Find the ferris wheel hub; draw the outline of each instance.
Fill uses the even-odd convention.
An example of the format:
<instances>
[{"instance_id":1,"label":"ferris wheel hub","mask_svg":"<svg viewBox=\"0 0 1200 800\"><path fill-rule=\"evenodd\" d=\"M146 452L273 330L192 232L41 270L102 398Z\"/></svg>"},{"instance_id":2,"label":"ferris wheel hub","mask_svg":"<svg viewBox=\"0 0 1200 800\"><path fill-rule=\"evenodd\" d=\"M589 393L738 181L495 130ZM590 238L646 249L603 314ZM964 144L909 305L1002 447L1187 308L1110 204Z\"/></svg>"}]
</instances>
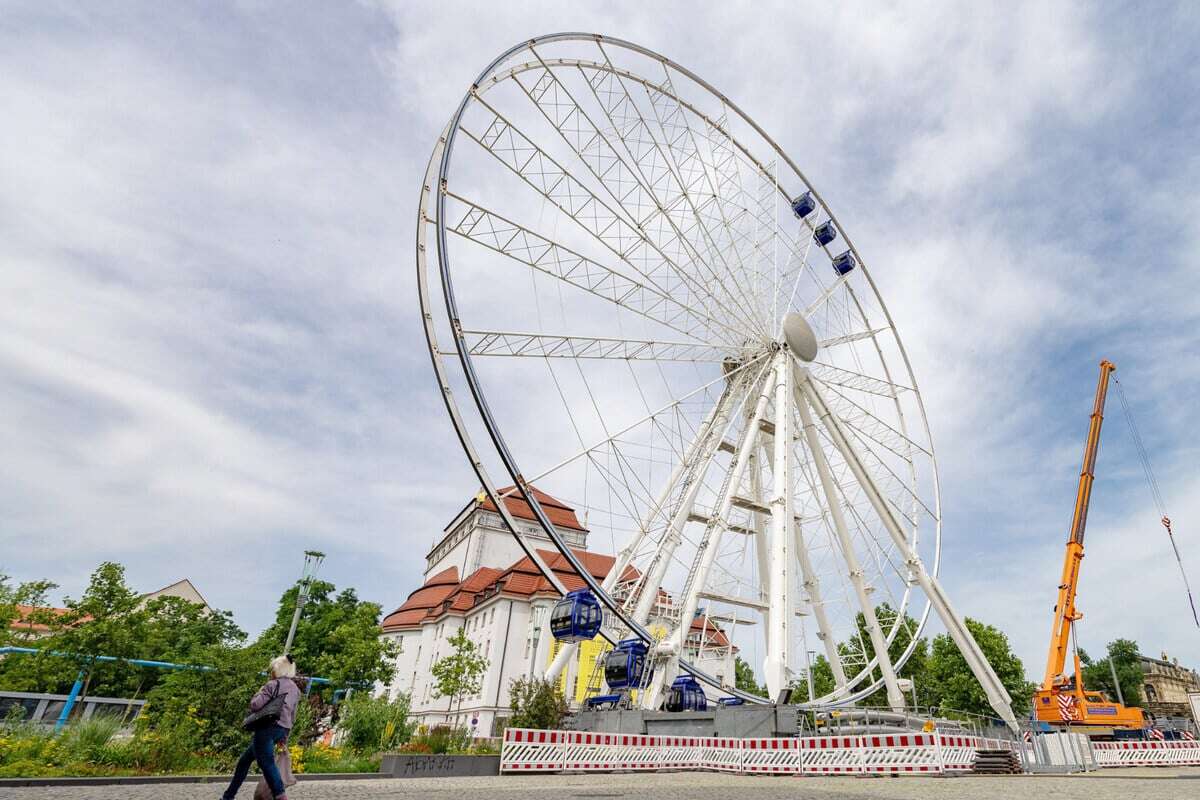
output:
<instances>
[{"instance_id":1,"label":"ferris wheel hub","mask_svg":"<svg viewBox=\"0 0 1200 800\"><path fill-rule=\"evenodd\" d=\"M803 361L810 362L816 358L819 347L817 338L812 328L803 315L793 312L786 315L783 322L783 337L791 352Z\"/></svg>"}]
</instances>

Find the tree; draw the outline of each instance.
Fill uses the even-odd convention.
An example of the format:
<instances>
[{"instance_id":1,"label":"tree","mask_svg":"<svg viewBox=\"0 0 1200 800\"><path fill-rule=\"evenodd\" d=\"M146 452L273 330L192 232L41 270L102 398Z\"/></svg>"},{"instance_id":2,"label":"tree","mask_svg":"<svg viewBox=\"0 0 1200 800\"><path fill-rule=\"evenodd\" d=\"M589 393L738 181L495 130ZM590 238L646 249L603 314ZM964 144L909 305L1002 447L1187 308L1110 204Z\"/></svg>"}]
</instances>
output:
<instances>
[{"instance_id":1,"label":"tree","mask_svg":"<svg viewBox=\"0 0 1200 800\"><path fill-rule=\"evenodd\" d=\"M431 671L436 683L435 697L448 697L460 710L463 697L480 692L482 677L489 664L488 659L481 654L478 646L467 637L464 628L459 628L449 642L453 651L433 664Z\"/></svg>"},{"instance_id":2,"label":"tree","mask_svg":"<svg viewBox=\"0 0 1200 800\"><path fill-rule=\"evenodd\" d=\"M84 699L95 684L120 682L118 674L129 667L121 662L97 661L96 656L108 656L123 660L140 656L148 615L140 603L139 595L126 584L124 566L114 562L103 562L93 573L83 595L77 599L66 598L67 613L59 617L60 631L42 644L41 648L69 654L68 660L74 663L83 679L80 700Z\"/></svg>"},{"instance_id":3,"label":"tree","mask_svg":"<svg viewBox=\"0 0 1200 800\"><path fill-rule=\"evenodd\" d=\"M940 634L933 640L932 649L926 664L925 679L929 689L930 702L944 711L967 712L991 717L994 713L981 686L975 678L958 648L948 634ZM1007 637L997 628L966 617L965 624L1011 697L1013 710L1019 716L1029 711L1034 686L1025 679L1023 663L1011 650Z\"/></svg>"},{"instance_id":4,"label":"tree","mask_svg":"<svg viewBox=\"0 0 1200 800\"><path fill-rule=\"evenodd\" d=\"M56 588L56 584L46 580L26 582L13 586L8 575L0 573L0 646L29 646L37 637L34 626L52 627L57 624L57 615L48 607L47 596L50 590Z\"/></svg>"},{"instance_id":5,"label":"tree","mask_svg":"<svg viewBox=\"0 0 1200 800\"><path fill-rule=\"evenodd\" d=\"M757 683L755 674L750 664L743 660L740 656L735 656L735 685L737 689L760 696L765 696L767 691L765 687L761 686Z\"/></svg>"},{"instance_id":6,"label":"tree","mask_svg":"<svg viewBox=\"0 0 1200 800\"><path fill-rule=\"evenodd\" d=\"M568 713L568 705L557 682L544 679L521 677L510 682L510 702L513 713L508 724L516 728L543 729L557 729Z\"/></svg>"},{"instance_id":7,"label":"tree","mask_svg":"<svg viewBox=\"0 0 1200 800\"><path fill-rule=\"evenodd\" d=\"M929 702L929 693L925 678L928 658L928 642L922 637L917 642L909 658L897 672L897 677L912 679L916 688L918 704ZM857 636L838 646L844 662L867 664L875 655L875 650L867 629L865 615L861 612L856 615ZM917 627L917 621L905 613L898 630L888 647L888 654L894 665L912 640ZM885 636L897 618L897 612L886 602L875 607L876 617ZM860 702L864 707L888 705L886 687L882 686ZM878 667L872 673L872 679L879 679L882 674ZM906 704L911 698L905 698Z\"/></svg>"},{"instance_id":8,"label":"tree","mask_svg":"<svg viewBox=\"0 0 1200 800\"><path fill-rule=\"evenodd\" d=\"M817 698L832 692L835 687L834 675L830 664L824 655L818 655L812 662L811 667L813 679L813 697ZM802 677L789 684L792 691L792 702L807 702L809 696L807 678L807 673Z\"/></svg>"},{"instance_id":9,"label":"tree","mask_svg":"<svg viewBox=\"0 0 1200 800\"><path fill-rule=\"evenodd\" d=\"M1143 675L1139 660L1137 643L1133 640L1119 638L1107 644L1107 658L1094 662L1086 662L1083 668L1084 686L1087 690L1104 692L1111 701L1117 701L1118 697L1112 678L1112 671L1115 666L1125 706L1142 706L1141 688L1143 683Z\"/></svg>"},{"instance_id":10,"label":"tree","mask_svg":"<svg viewBox=\"0 0 1200 800\"><path fill-rule=\"evenodd\" d=\"M348 587L335 595L336 586L324 581L313 581L309 591L309 599L302 611L291 653L303 674L326 676L335 685L366 685L389 679L391 672L391 661L396 655L396 645L389 640L381 640L379 623L381 608L378 604L359 600L354 589ZM295 607L299 586L293 586L283 593L278 604L275 622L260 635L256 643L275 653L282 652Z\"/></svg>"}]
</instances>

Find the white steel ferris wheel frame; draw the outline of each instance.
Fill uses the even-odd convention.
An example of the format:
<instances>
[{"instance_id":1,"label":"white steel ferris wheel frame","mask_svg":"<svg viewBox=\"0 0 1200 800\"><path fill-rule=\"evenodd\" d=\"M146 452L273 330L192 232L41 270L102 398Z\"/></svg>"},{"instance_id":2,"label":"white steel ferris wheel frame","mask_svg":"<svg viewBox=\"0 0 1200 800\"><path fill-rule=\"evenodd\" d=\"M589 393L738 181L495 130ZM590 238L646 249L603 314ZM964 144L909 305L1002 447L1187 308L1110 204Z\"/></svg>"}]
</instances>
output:
<instances>
[{"instance_id":1,"label":"white steel ferris wheel frame","mask_svg":"<svg viewBox=\"0 0 1200 800\"><path fill-rule=\"evenodd\" d=\"M474 99L503 121L503 117L480 98L487 89L526 70L550 69L534 47L554 42L579 41L622 48L660 62L665 70L674 70L703 88L752 129L796 175L836 225L836 218L787 154L740 108L701 78L675 62L633 43L597 34L559 33L521 42L500 55L481 72L463 98L434 147L420 194L416 246L418 289L428 347L446 407L474 471L505 524L534 564L561 594L565 589L521 533L472 440L451 388L443 357L454 354L493 449L521 499L527 503L541 528L573 570L625 630L653 646L656 641L646 627L646 609L640 607L631 612L612 599L613 583L628 563L630 548L623 550L603 584L586 570L550 521L505 442L486 399L471 354L535 354L548 358L560 354L582 359L591 354L617 353L624 358L699 358L705 347L694 342L640 342L467 330L460 322L451 274L447 241L446 198L470 204L450 191L448 180L451 157L464 113ZM735 461L734 471L740 476L746 460L760 456L775 464L770 517L771 571L786 570L789 548L794 548L804 585L811 595L816 590L798 525L793 526L789 470L793 451L785 444L793 439L807 439L824 494L828 499L834 528L845 546L848 541L834 480L816 442L819 428L840 453L904 560L911 579L903 589L906 602L913 582L919 585L927 599L909 643L894 665L902 664L914 649L931 610L936 611L999 715L1015 727L1008 694L943 591L936 577L940 560L941 515L935 456L930 444L928 454L932 468L933 510L936 525L931 570L927 570L916 550L915 529L909 534L872 478L840 420L809 376L807 358L793 351L780 329L774 332L780 345L749 390L758 394L758 402ZM851 704L885 685L891 706L903 705L887 646L901 627L895 623L885 637L876 620L850 546L842 548L849 556L847 564L876 654L858 675L868 675L867 686L848 685L835 652L829 651L829 659L839 687L821 706ZM556 58L551 63L609 71L663 93L717 129L750 160L762 167L749 150L726 130L667 86L658 85L613 64L606 56L604 62ZM630 283L627 278L612 273L598 280L586 278L576 286L609 299L619 296L633 304L649 301L644 307L662 307L655 287ZM427 225L436 225L434 248L440 276L446 319L454 341L453 350L441 349L437 339L435 309L429 294ZM786 663L788 613L767 616L768 685L777 690L787 665L779 663L779 652ZM928 423L909 360L886 307L845 229L837 225L879 304L901 357L928 442ZM677 654L648 694L656 701L664 680L681 670L714 687L756 703L768 700L726 686ZM881 331L868 331L859 336L873 340L885 373L879 393L898 404L897 389L875 337ZM789 580L776 574L771 584L771 607L790 609ZM770 400L788 413L775 413L773 436L760 440L758 425ZM724 524L723 513L714 514L702 545L701 559L709 558L713 529ZM525 49L536 59L497 73L498 67ZM717 420L721 400L702 427L712 427ZM797 409L800 425L794 438L788 428ZM687 592L684 611L695 606L696 592ZM732 499L732 487L721 499L725 512ZM824 634L825 628L818 602L813 606ZM861 311L857 296L847 283L846 291ZM882 677L869 681L869 672L879 667ZM475 221L495 213L479 208ZM835 646L830 636L822 635L827 650ZM569 650L560 653L555 669L568 657ZM718 321L711 318L697 322L709 326ZM686 631L681 623L677 632L681 641ZM844 275L828 292L844 285ZM647 585L655 586L653 574L647 576ZM465 134L484 145L473 133L463 130ZM658 321L670 327L670 320L661 317ZM678 476L662 491L664 497ZM601 633L615 645L608 632ZM903 411L898 412L903 429Z\"/></svg>"}]
</instances>

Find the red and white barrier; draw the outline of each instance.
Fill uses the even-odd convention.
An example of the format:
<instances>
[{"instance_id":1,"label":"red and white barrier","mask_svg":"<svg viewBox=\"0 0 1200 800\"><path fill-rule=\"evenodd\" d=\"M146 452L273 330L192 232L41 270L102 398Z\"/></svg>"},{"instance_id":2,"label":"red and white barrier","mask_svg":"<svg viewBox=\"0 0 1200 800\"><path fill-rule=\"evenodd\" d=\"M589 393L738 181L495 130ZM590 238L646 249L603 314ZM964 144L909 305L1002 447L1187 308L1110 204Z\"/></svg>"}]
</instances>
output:
<instances>
[{"instance_id":1,"label":"red and white barrier","mask_svg":"<svg viewBox=\"0 0 1200 800\"><path fill-rule=\"evenodd\" d=\"M800 774L802 770L801 749L801 738L750 738L741 740L741 771L746 773L765 774Z\"/></svg>"},{"instance_id":2,"label":"red and white barrier","mask_svg":"<svg viewBox=\"0 0 1200 800\"><path fill-rule=\"evenodd\" d=\"M913 733L909 734L871 734L859 736L862 772L869 773L901 774L908 773L929 773L940 774L950 766L943 761L938 743L939 733ZM971 752L971 764L975 754Z\"/></svg>"},{"instance_id":3,"label":"red and white barrier","mask_svg":"<svg viewBox=\"0 0 1200 800\"><path fill-rule=\"evenodd\" d=\"M560 771L563 767L563 747L565 738L571 733L560 731L546 730L506 729L503 741L501 757L502 771L537 772Z\"/></svg>"},{"instance_id":4,"label":"red and white barrier","mask_svg":"<svg viewBox=\"0 0 1200 800\"><path fill-rule=\"evenodd\" d=\"M1171 741L1147 741L1134 741L1094 742L1092 745L1097 764L1102 767L1159 766L1191 766L1200 765L1200 742L1183 740Z\"/></svg>"},{"instance_id":5,"label":"red and white barrier","mask_svg":"<svg viewBox=\"0 0 1200 800\"><path fill-rule=\"evenodd\" d=\"M935 774L967 772L973 767L975 749L1012 747L1007 741L976 737L930 733L880 734L794 738L752 738L661 736L609 733L509 729L505 731L501 754L502 772L689 770L697 769L752 774L828 775L833 774ZM1160 752L1157 763L1200 763L1200 744L1189 742L1158 742ZM1185 752L1194 752L1196 761L1183 760ZM1164 746L1191 745L1192 751ZM1115 750L1112 761L1123 757Z\"/></svg>"}]
</instances>

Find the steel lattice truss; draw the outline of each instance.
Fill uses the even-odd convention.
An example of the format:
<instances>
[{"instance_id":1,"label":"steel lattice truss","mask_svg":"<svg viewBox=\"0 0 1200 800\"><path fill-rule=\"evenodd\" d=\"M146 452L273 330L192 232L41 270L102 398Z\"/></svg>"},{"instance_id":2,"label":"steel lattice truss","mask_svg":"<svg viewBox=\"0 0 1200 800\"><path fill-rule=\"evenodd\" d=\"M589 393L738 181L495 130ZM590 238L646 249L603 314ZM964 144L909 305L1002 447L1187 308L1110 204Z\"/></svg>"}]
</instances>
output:
<instances>
[{"instance_id":1,"label":"steel lattice truss","mask_svg":"<svg viewBox=\"0 0 1200 800\"><path fill-rule=\"evenodd\" d=\"M659 665L639 696L653 708L668 681L682 669L735 694L728 665L735 650L762 674L771 695L801 680L817 705L855 702L881 689L893 706L902 703L896 678L931 610L939 614L1001 714L1010 717L1007 696L937 583L941 526L935 456L919 391L891 318L845 231L791 159L733 103L687 69L633 44L604 37L564 34L534 39L505 53L476 79L434 149L421 195L417 244L418 278L427 337L448 410L479 478L534 561L542 559L501 502L505 493L525 496L549 539L607 605L606 637L643 637ZM616 555L605 575L588 575L525 487L533 484L575 508L590 531L589 549ZM573 648L564 648L550 670L569 669ZM430 293L428 266L437 266L439 297Z\"/></svg>"}]
</instances>

